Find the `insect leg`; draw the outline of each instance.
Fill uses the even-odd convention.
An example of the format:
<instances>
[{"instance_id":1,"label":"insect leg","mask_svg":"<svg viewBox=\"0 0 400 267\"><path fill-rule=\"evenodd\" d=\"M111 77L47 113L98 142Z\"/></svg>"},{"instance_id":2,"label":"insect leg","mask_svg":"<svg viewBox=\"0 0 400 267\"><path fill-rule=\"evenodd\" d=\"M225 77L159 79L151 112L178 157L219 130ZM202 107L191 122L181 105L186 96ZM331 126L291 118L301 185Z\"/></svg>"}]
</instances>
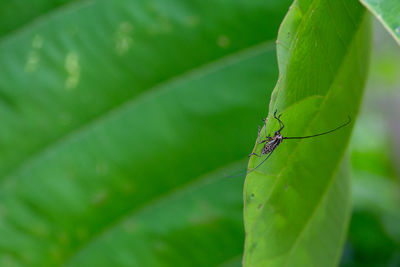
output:
<instances>
[{"instance_id":1,"label":"insect leg","mask_svg":"<svg viewBox=\"0 0 400 267\"><path fill-rule=\"evenodd\" d=\"M263 119L265 132L265 138L267 138L261 141L258 141L258 144L261 144L267 141L270 141L271 139L271 137L267 136L266 127L266 121L267 120ZM261 140L260 133L261 135L261 129L259 125L258 128L258 140Z\"/></svg>"},{"instance_id":2,"label":"insect leg","mask_svg":"<svg viewBox=\"0 0 400 267\"><path fill-rule=\"evenodd\" d=\"M280 118L282 114L281 114L277 117L276 115L277 111L276 109L274 113L274 117L277 121L278 119L279 125L281 128L277 131L280 132L283 130L284 126L283 122L280 120Z\"/></svg>"},{"instance_id":3,"label":"insect leg","mask_svg":"<svg viewBox=\"0 0 400 267\"><path fill-rule=\"evenodd\" d=\"M258 128L258 140L262 139L260 138L261 130L260 126L259 125Z\"/></svg>"},{"instance_id":4,"label":"insect leg","mask_svg":"<svg viewBox=\"0 0 400 267\"><path fill-rule=\"evenodd\" d=\"M265 136L267 139L266 123L266 119L263 119L264 124Z\"/></svg>"},{"instance_id":5,"label":"insect leg","mask_svg":"<svg viewBox=\"0 0 400 267\"><path fill-rule=\"evenodd\" d=\"M250 157L254 155L258 157L259 157L263 156L255 153L252 153L248 156Z\"/></svg>"}]
</instances>

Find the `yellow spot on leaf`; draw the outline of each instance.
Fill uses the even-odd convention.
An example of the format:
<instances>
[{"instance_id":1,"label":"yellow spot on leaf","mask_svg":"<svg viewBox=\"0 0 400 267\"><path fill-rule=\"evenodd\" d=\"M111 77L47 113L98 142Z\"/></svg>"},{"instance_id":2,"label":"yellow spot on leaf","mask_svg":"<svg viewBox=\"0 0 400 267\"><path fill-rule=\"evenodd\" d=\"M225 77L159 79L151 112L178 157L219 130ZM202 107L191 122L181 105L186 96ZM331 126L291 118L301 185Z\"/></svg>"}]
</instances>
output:
<instances>
[{"instance_id":1,"label":"yellow spot on leaf","mask_svg":"<svg viewBox=\"0 0 400 267\"><path fill-rule=\"evenodd\" d=\"M36 49L41 49L43 46L43 42L44 42L42 37L39 35L37 35L33 38L32 43L32 47Z\"/></svg>"},{"instance_id":2,"label":"yellow spot on leaf","mask_svg":"<svg viewBox=\"0 0 400 267\"><path fill-rule=\"evenodd\" d=\"M99 162L101 163L96 164L96 173L99 175L104 175L108 174L109 168L108 164L107 163L103 163Z\"/></svg>"},{"instance_id":3,"label":"yellow spot on leaf","mask_svg":"<svg viewBox=\"0 0 400 267\"><path fill-rule=\"evenodd\" d=\"M95 205L100 205L102 204L107 200L108 196L108 195L107 191L103 190L105 191L101 191L94 195L92 199L92 203Z\"/></svg>"},{"instance_id":4,"label":"yellow spot on leaf","mask_svg":"<svg viewBox=\"0 0 400 267\"><path fill-rule=\"evenodd\" d=\"M36 70L37 70L40 59L40 50L43 46L44 41L42 37L39 35L35 35L32 40L32 48L30 52L29 53L25 66L25 71L28 72L33 72Z\"/></svg>"},{"instance_id":5,"label":"yellow spot on leaf","mask_svg":"<svg viewBox=\"0 0 400 267\"><path fill-rule=\"evenodd\" d=\"M138 229L137 224L132 220L129 220L125 221L122 225L123 229L128 233L132 233L136 230Z\"/></svg>"},{"instance_id":6,"label":"yellow spot on leaf","mask_svg":"<svg viewBox=\"0 0 400 267\"><path fill-rule=\"evenodd\" d=\"M129 51L132 45L133 41L132 34L133 30L133 26L128 22L124 22L119 25L119 26L115 34L115 49L117 53L117 54L122 55Z\"/></svg>"},{"instance_id":7,"label":"yellow spot on leaf","mask_svg":"<svg viewBox=\"0 0 400 267\"><path fill-rule=\"evenodd\" d=\"M65 62L65 68L68 74L67 78L65 82L65 87L68 89L72 89L76 88L79 82L80 76L80 71L79 58L77 53L75 52L71 52L67 54Z\"/></svg>"},{"instance_id":8,"label":"yellow spot on leaf","mask_svg":"<svg viewBox=\"0 0 400 267\"><path fill-rule=\"evenodd\" d=\"M25 65L25 71L28 72L33 72L37 69L38 65L40 59L39 54L36 50L32 50L29 54L27 61Z\"/></svg>"},{"instance_id":9,"label":"yellow spot on leaf","mask_svg":"<svg viewBox=\"0 0 400 267\"><path fill-rule=\"evenodd\" d=\"M198 25L199 23L199 18L197 16L191 15L187 17L186 18L186 25L189 27L194 27Z\"/></svg>"},{"instance_id":10,"label":"yellow spot on leaf","mask_svg":"<svg viewBox=\"0 0 400 267\"><path fill-rule=\"evenodd\" d=\"M218 38L217 42L219 46L223 48L227 48L230 44L230 40L227 36L223 35L220 35Z\"/></svg>"}]
</instances>

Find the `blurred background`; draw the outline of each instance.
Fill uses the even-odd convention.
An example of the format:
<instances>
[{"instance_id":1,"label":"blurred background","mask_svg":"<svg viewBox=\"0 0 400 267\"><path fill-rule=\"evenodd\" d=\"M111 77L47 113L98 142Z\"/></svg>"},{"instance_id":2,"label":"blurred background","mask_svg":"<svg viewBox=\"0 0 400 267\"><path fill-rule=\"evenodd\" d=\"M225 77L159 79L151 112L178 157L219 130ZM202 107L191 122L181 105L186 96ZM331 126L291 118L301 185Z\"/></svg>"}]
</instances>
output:
<instances>
[{"instance_id":1,"label":"blurred background","mask_svg":"<svg viewBox=\"0 0 400 267\"><path fill-rule=\"evenodd\" d=\"M270 94L278 77L275 50L275 40L279 26L292 1L236 0L193 1L175 0L173 6L169 0L149 1L93 1L41 0L29 2L5 0L0 5L0 266L240 266L244 240L242 191L244 176L233 177L244 171L257 134L257 127L267 113ZM400 48L379 23L375 23L370 73L362 108L355 127L349 149L352 169L353 212L341 266L400 266Z\"/></svg>"},{"instance_id":2,"label":"blurred background","mask_svg":"<svg viewBox=\"0 0 400 267\"><path fill-rule=\"evenodd\" d=\"M374 20L374 41L371 59L370 73L360 114L355 127L349 148L351 158L352 174L353 212L349 229L349 234L342 260L342 266L400 266L400 89L400 48L379 22Z\"/></svg>"}]
</instances>

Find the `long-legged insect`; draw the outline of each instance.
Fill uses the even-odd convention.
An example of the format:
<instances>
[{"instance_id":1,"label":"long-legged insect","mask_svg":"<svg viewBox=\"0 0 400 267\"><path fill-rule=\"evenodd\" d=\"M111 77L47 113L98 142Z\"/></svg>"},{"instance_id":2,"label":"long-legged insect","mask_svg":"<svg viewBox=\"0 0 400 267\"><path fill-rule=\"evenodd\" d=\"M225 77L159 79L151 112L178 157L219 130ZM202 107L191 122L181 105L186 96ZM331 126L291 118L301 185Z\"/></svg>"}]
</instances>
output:
<instances>
[{"instance_id":1,"label":"long-legged insect","mask_svg":"<svg viewBox=\"0 0 400 267\"><path fill-rule=\"evenodd\" d=\"M260 144L265 143L260 154L252 153L248 157L254 156L261 157L264 155L267 155L265 159L254 168L248 171L247 174L253 171L263 164L271 155L276 148L281 144L284 139L302 139L315 137L331 133L349 124L351 121L350 115L348 118L348 121L342 125L338 127L328 131L321 133L307 136L297 137L282 137L281 132L285 127L282 121L280 120L281 114L278 116L276 116L277 110L275 110L274 115L274 119L278 120L280 129L276 131L273 137L267 136L266 127L266 120L264 120L264 126L266 139L257 142ZM258 137L259 141L261 130L259 126Z\"/></svg>"}]
</instances>

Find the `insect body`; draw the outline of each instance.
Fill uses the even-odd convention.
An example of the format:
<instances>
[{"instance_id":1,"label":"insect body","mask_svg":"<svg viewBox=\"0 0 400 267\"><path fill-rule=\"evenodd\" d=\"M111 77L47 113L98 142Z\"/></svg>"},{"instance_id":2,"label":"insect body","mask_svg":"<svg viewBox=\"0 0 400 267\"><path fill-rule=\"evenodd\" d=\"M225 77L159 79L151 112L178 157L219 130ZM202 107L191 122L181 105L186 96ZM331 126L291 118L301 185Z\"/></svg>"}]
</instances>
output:
<instances>
[{"instance_id":1,"label":"insect body","mask_svg":"<svg viewBox=\"0 0 400 267\"><path fill-rule=\"evenodd\" d=\"M262 150L261 154L266 154L271 153L274 149L278 147L281 142L282 142L283 138L281 134L277 134L279 135L276 135L269 141L265 144ZM253 153L256 155L258 154Z\"/></svg>"},{"instance_id":2,"label":"insect body","mask_svg":"<svg viewBox=\"0 0 400 267\"><path fill-rule=\"evenodd\" d=\"M264 119L264 126L266 139L264 140L258 141L259 144L265 143L262 150L260 154L254 153L250 153L249 157L253 156L262 157L263 155L267 155L267 157L259 164L254 168L247 172L247 174L253 171L263 164L271 155L276 148L281 144L284 139L302 139L320 136L320 135L324 135L335 131L349 124L351 121L350 117L348 117L348 121L344 124L336 128L329 131L313 135L300 137L283 137L281 134L282 129L283 131L284 126L283 122L280 120L281 114L277 117L276 115L277 111L274 112L274 117L279 123L280 128L279 130L275 132L274 136L272 137L267 136L266 129L266 122ZM259 127L258 136L258 140L260 140L260 133L261 131Z\"/></svg>"}]
</instances>

